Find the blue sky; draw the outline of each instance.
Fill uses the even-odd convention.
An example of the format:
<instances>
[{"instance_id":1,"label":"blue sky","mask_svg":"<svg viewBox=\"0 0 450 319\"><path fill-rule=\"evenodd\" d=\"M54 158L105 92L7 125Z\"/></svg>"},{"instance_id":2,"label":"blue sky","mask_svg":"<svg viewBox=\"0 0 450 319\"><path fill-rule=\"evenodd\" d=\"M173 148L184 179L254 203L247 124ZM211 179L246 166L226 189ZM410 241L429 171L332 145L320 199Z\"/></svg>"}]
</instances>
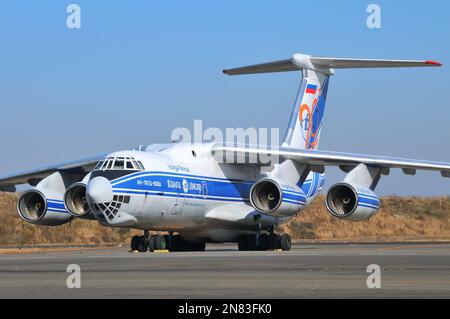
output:
<instances>
[{"instance_id":1,"label":"blue sky","mask_svg":"<svg viewBox=\"0 0 450 319\"><path fill-rule=\"evenodd\" d=\"M284 134L299 82L298 74L291 73L226 78L220 71L225 68L285 58L296 52L315 55L371 58L432 59L445 63L441 69L363 70L339 70L330 85L320 149L450 161L449 137L450 133L450 3L446 1L370 1L134 1L8 1L0 2L0 106L2 110L0 126L0 147L3 152L0 174L42 165L145 144L168 142L175 127L192 127L194 119L202 119L206 127L278 127ZM434 173L419 173L414 179L394 171L391 176L383 179L378 189L379 194L409 194L434 195L449 194L450 181ZM382 29L372 31L366 27L366 6L371 3L380 4L382 11ZM81 6L81 30L71 30L66 27L66 7L73 2ZM339 181L344 174L331 168L327 184Z\"/></svg>"}]
</instances>

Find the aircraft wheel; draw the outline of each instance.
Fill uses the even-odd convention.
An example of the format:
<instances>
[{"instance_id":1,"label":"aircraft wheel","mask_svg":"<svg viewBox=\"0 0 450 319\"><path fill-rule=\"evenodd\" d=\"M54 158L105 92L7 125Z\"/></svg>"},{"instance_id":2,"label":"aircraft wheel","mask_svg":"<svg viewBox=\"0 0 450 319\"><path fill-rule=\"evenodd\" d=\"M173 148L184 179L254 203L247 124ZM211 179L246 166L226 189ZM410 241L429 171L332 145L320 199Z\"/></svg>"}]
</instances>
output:
<instances>
[{"instance_id":1,"label":"aircraft wheel","mask_svg":"<svg viewBox=\"0 0 450 319\"><path fill-rule=\"evenodd\" d=\"M269 237L267 234L261 234L259 238L259 244L258 246L259 250L264 251L266 251L268 249L268 245Z\"/></svg>"},{"instance_id":2,"label":"aircraft wheel","mask_svg":"<svg viewBox=\"0 0 450 319\"><path fill-rule=\"evenodd\" d=\"M253 251L259 250L256 242L256 234L252 234L247 237L248 245L248 250Z\"/></svg>"},{"instance_id":3,"label":"aircraft wheel","mask_svg":"<svg viewBox=\"0 0 450 319\"><path fill-rule=\"evenodd\" d=\"M159 235L157 235L155 239L155 246L156 250L165 250L167 249L167 245L165 236Z\"/></svg>"},{"instance_id":4,"label":"aircraft wheel","mask_svg":"<svg viewBox=\"0 0 450 319\"><path fill-rule=\"evenodd\" d=\"M275 250L280 249L280 235L276 234L270 234L268 238L268 242L267 249L270 250Z\"/></svg>"},{"instance_id":5,"label":"aircraft wheel","mask_svg":"<svg viewBox=\"0 0 450 319\"><path fill-rule=\"evenodd\" d=\"M198 242L200 243L196 243L195 246L195 251L204 252L206 249L206 243L204 242Z\"/></svg>"},{"instance_id":6,"label":"aircraft wheel","mask_svg":"<svg viewBox=\"0 0 450 319\"><path fill-rule=\"evenodd\" d=\"M287 234L283 234L280 239L280 246L283 251L290 251L292 245L290 236Z\"/></svg>"},{"instance_id":7,"label":"aircraft wheel","mask_svg":"<svg viewBox=\"0 0 450 319\"><path fill-rule=\"evenodd\" d=\"M140 241L140 236L133 236L131 240L131 244L130 247L132 251L137 251L139 247Z\"/></svg>"},{"instance_id":8,"label":"aircraft wheel","mask_svg":"<svg viewBox=\"0 0 450 319\"><path fill-rule=\"evenodd\" d=\"M138 252L143 253L147 251L148 247L143 243L139 244L137 251L138 249Z\"/></svg>"},{"instance_id":9,"label":"aircraft wheel","mask_svg":"<svg viewBox=\"0 0 450 319\"><path fill-rule=\"evenodd\" d=\"M147 251L148 249L148 244L145 238L145 236L140 236L139 239L138 248L137 250L142 253Z\"/></svg>"},{"instance_id":10,"label":"aircraft wheel","mask_svg":"<svg viewBox=\"0 0 450 319\"><path fill-rule=\"evenodd\" d=\"M239 251L247 251L249 250L248 243L247 235L240 235L237 240L238 246Z\"/></svg>"},{"instance_id":11,"label":"aircraft wheel","mask_svg":"<svg viewBox=\"0 0 450 319\"><path fill-rule=\"evenodd\" d=\"M156 248L156 236L152 235L154 236L150 236L149 241L148 248L149 252L154 252Z\"/></svg>"},{"instance_id":12,"label":"aircraft wheel","mask_svg":"<svg viewBox=\"0 0 450 319\"><path fill-rule=\"evenodd\" d=\"M170 251L172 250L173 242L173 236L169 235L164 235L165 240L166 244L166 248L165 249Z\"/></svg>"}]
</instances>

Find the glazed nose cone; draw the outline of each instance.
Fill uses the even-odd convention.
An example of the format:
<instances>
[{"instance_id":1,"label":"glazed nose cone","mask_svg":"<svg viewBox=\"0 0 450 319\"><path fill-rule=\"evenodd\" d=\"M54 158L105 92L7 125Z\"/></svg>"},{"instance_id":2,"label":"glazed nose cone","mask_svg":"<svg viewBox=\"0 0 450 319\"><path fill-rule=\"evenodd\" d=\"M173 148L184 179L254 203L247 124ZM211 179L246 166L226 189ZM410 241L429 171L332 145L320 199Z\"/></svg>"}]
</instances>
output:
<instances>
[{"instance_id":1,"label":"glazed nose cone","mask_svg":"<svg viewBox=\"0 0 450 319\"><path fill-rule=\"evenodd\" d=\"M87 188L87 192L88 200L92 203L96 204L107 203L111 202L113 198L113 192L111 184L109 180L104 177L95 177L88 182Z\"/></svg>"}]
</instances>

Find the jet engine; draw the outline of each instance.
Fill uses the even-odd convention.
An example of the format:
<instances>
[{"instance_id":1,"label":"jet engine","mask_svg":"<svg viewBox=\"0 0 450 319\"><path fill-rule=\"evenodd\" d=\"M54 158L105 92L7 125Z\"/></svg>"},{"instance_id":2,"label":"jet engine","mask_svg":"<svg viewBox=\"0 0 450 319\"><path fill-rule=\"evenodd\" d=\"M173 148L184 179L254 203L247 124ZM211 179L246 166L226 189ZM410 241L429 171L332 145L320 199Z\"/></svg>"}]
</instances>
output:
<instances>
[{"instance_id":1,"label":"jet engine","mask_svg":"<svg viewBox=\"0 0 450 319\"><path fill-rule=\"evenodd\" d=\"M270 216L288 217L293 215L306 206L306 197L302 190L298 186L288 185L277 179L273 178L264 178L254 184L250 191L250 200L251 204L255 210Z\"/></svg>"},{"instance_id":2,"label":"jet engine","mask_svg":"<svg viewBox=\"0 0 450 319\"><path fill-rule=\"evenodd\" d=\"M70 214L75 217L83 217L89 214L91 211L86 198L86 187L87 189L86 183L80 182L74 184L69 187L65 193L64 198L64 203L65 207Z\"/></svg>"},{"instance_id":3,"label":"jet engine","mask_svg":"<svg viewBox=\"0 0 450 319\"><path fill-rule=\"evenodd\" d=\"M344 182L333 185L329 190L326 197L326 205L329 212L335 217L355 221L360 221L367 220L379 211L380 202L376 194L372 190L355 186Z\"/></svg>"},{"instance_id":4,"label":"jet engine","mask_svg":"<svg viewBox=\"0 0 450 319\"><path fill-rule=\"evenodd\" d=\"M64 205L66 209L73 217L85 219L95 220L95 216L92 212L87 200L87 196L86 194L87 188L87 184L90 178L91 172L85 176L81 182L77 182L69 186L64 194Z\"/></svg>"},{"instance_id":5,"label":"jet engine","mask_svg":"<svg viewBox=\"0 0 450 319\"><path fill-rule=\"evenodd\" d=\"M19 216L24 220L30 223L38 225L55 226L61 225L70 221L74 218L64 210L64 206L62 201L50 200L40 191L36 189L30 190L24 193L20 198L17 205Z\"/></svg>"},{"instance_id":6,"label":"jet engine","mask_svg":"<svg viewBox=\"0 0 450 319\"><path fill-rule=\"evenodd\" d=\"M51 226L58 226L69 222L74 218L66 209L63 201L63 197L66 190L66 185L70 185L81 179L79 175L60 172L56 172L41 180L34 189L24 192L19 199L17 206L18 213L21 218L26 221L33 224Z\"/></svg>"}]
</instances>

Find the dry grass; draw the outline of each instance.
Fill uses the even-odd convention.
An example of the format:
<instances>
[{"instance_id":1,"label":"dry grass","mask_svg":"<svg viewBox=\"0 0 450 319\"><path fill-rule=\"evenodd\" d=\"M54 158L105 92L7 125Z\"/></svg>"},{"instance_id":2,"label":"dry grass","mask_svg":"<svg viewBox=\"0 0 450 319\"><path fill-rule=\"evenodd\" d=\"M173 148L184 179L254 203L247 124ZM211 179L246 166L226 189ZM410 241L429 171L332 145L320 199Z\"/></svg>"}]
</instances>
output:
<instances>
[{"instance_id":1,"label":"dry grass","mask_svg":"<svg viewBox=\"0 0 450 319\"><path fill-rule=\"evenodd\" d=\"M287 224L281 226L279 231L286 231L295 239L340 240L347 240L364 238L377 240L389 238L404 237L431 238L450 238L450 197L425 198L419 197L409 197L405 198L392 196L382 198L382 208L379 213L368 221L356 223L337 219L328 214L323 204L324 198L320 197L301 215L296 217ZM68 224L58 227L35 226L21 220L16 211L16 203L18 196L9 194L0 194L0 214L2 222L0 224L0 245L21 245L66 243L71 244L87 244L128 243L129 239L136 231L124 229L113 229L101 226L95 221L75 220Z\"/></svg>"}]
</instances>

